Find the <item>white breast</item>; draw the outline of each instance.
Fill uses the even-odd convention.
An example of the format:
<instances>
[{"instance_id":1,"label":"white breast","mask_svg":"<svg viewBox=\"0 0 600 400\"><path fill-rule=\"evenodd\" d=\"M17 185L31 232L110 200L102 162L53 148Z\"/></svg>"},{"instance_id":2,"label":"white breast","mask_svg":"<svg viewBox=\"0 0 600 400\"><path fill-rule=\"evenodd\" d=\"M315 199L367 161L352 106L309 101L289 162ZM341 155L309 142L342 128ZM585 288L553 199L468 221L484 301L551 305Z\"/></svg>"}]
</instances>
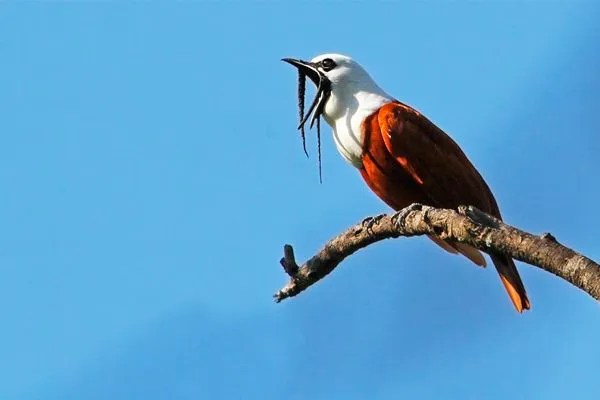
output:
<instances>
[{"instance_id":1,"label":"white breast","mask_svg":"<svg viewBox=\"0 0 600 400\"><path fill-rule=\"evenodd\" d=\"M353 93L353 95L345 96L346 93L333 91L325 107L324 117L333 130L334 141L338 150L345 160L357 168L361 168L362 164L363 142L363 137L361 128L363 121L382 106L393 100L384 94L361 91Z\"/></svg>"}]
</instances>

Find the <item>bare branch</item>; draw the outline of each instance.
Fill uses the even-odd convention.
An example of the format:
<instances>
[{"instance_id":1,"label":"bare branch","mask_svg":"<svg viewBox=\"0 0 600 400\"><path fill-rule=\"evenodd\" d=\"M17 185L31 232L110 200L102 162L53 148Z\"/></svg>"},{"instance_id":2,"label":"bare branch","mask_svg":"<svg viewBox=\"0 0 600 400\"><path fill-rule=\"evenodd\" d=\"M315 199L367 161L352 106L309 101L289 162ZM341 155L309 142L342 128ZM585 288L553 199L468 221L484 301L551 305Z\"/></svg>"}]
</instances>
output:
<instances>
[{"instance_id":1,"label":"bare branch","mask_svg":"<svg viewBox=\"0 0 600 400\"><path fill-rule=\"evenodd\" d=\"M458 211L414 204L396 213L368 218L332 239L314 256L299 267L296 263L292 247L287 244L284 249L285 257L280 260L287 274L291 277L291 281L274 295L276 303L298 294L330 273L347 257L359 250L371 244L385 239L432 234L448 239L467 243L486 253L501 253L531 265L536 266L554 274L586 292L596 300L600 300L600 265L586 257L562 245L549 233L536 236L513 227L473 207L459 207Z\"/></svg>"}]
</instances>

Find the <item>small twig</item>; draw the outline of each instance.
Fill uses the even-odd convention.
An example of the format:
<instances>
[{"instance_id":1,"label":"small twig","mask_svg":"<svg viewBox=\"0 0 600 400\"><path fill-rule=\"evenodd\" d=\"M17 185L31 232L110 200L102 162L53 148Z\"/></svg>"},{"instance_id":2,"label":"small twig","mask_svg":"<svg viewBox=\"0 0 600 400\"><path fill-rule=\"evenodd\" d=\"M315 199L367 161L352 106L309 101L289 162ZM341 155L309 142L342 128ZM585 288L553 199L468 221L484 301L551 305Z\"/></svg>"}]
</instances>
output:
<instances>
[{"instance_id":1,"label":"small twig","mask_svg":"<svg viewBox=\"0 0 600 400\"><path fill-rule=\"evenodd\" d=\"M543 239L552 241L557 242L557 240L551 233L547 232L541 235L542 240Z\"/></svg>"},{"instance_id":2,"label":"small twig","mask_svg":"<svg viewBox=\"0 0 600 400\"><path fill-rule=\"evenodd\" d=\"M280 261L280 263L284 269L287 274L292 278L297 274L299 267L296 262L295 259L293 247L287 244L284 247L284 257Z\"/></svg>"},{"instance_id":3,"label":"small twig","mask_svg":"<svg viewBox=\"0 0 600 400\"><path fill-rule=\"evenodd\" d=\"M294 259L292 246L288 245L284 248L285 255L281 262L291 279L289 283L274 295L276 302L297 295L333 271L346 257L371 244L385 239L432 234L437 235L444 239L450 239L466 243L482 251L505 254L515 259L540 268L552 273L584 291L594 298L600 301L600 265L588 258L562 245L550 234L536 236L513 227L473 207L459 207L457 211L414 204L396 213L366 219L332 239L314 256L299 267Z\"/></svg>"}]
</instances>

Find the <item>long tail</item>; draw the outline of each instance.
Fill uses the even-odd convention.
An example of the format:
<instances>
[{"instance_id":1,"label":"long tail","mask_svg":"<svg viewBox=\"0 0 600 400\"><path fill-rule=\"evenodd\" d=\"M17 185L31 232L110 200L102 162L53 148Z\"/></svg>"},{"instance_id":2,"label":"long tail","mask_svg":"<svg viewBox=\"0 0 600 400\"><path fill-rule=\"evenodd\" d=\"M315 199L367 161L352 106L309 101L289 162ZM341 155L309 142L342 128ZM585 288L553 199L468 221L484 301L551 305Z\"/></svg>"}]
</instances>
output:
<instances>
[{"instance_id":1,"label":"long tail","mask_svg":"<svg viewBox=\"0 0 600 400\"><path fill-rule=\"evenodd\" d=\"M509 296L517 311L521 313L525 310L530 309L530 303L525 289L515 264L512 259L503 255L490 255L502 282ZM476 249L463 243L449 243L433 235L427 235L431 240L447 251L454 254L460 253L469 259L474 263L482 267L486 266L485 260L482 254Z\"/></svg>"},{"instance_id":2,"label":"long tail","mask_svg":"<svg viewBox=\"0 0 600 400\"><path fill-rule=\"evenodd\" d=\"M507 256L501 255L490 255L491 259L495 266L503 284L507 292L517 311L521 313L525 310L530 309L530 303L523 283L513 260Z\"/></svg>"}]
</instances>

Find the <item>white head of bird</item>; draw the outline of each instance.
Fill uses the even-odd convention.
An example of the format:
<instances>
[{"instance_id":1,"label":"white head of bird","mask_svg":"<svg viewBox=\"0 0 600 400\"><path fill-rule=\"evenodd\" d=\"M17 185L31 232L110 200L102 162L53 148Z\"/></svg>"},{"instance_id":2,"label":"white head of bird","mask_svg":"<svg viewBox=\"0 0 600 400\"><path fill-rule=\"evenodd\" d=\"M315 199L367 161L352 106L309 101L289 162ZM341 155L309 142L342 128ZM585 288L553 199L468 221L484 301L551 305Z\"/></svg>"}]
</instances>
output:
<instances>
[{"instance_id":1,"label":"white head of bird","mask_svg":"<svg viewBox=\"0 0 600 400\"><path fill-rule=\"evenodd\" d=\"M337 148L341 154L348 162L357 167L361 166L362 144L361 124L366 118L385 104L394 100L392 96L388 95L359 63L348 56L333 53L320 55L308 61L286 58L282 60L295 66L319 87L315 99L308 114L314 109L313 119L322 115L328 124L332 128L334 140Z\"/></svg>"}]
</instances>

